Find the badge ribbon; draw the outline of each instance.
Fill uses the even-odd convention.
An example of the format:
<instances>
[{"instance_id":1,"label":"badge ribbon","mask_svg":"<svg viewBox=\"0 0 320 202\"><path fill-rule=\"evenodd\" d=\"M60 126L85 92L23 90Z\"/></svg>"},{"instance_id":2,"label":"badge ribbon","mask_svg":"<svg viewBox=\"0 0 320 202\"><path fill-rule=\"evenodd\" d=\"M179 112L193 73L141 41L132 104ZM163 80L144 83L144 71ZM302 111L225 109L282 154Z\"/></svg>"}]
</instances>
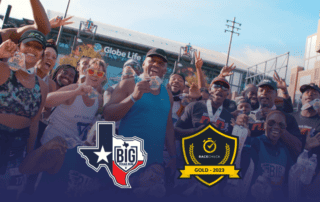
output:
<instances>
[{"instance_id":1,"label":"badge ribbon","mask_svg":"<svg viewBox=\"0 0 320 202\"><path fill-rule=\"evenodd\" d=\"M214 166L210 166L202 165L204 166L198 165L186 165L184 170L180 170L181 174L180 178L190 178L192 174L193 175L229 175L229 178L240 178L238 174L238 172L241 170L235 170L235 166L233 165Z\"/></svg>"}]
</instances>

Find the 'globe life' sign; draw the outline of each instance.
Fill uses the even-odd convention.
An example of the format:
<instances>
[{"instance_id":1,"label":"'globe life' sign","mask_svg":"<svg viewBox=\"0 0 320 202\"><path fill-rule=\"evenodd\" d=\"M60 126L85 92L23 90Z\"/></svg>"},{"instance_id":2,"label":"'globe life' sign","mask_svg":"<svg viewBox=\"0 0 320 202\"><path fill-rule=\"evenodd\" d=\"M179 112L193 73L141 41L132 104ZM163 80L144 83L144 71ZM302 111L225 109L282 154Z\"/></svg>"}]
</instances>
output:
<instances>
[{"instance_id":1,"label":"'globe life' sign","mask_svg":"<svg viewBox=\"0 0 320 202\"><path fill-rule=\"evenodd\" d=\"M143 58L142 56L137 53L129 51L123 51L117 48L117 49L114 48L109 46L105 46L104 49L101 44L95 42L94 49L97 52L101 52L104 54L108 55L110 59L119 59L119 57L122 61L126 61L129 59L135 59L140 62Z\"/></svg>"}]
</instances>

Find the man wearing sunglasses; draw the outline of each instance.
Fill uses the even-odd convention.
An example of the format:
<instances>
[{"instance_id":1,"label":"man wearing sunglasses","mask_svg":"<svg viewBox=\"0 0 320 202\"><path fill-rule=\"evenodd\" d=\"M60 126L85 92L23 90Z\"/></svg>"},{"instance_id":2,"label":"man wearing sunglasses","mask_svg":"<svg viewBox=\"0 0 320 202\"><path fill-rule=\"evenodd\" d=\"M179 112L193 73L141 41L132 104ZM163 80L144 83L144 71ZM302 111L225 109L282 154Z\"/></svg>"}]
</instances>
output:
<instances>
[{"instance_id":1,"label":"man wearing sunglasses","mask_svg":"<svg viewBox=\"0 0 320 202\"><path fill-rule=\"evenodd\" d=\"M249 125L251 132L251 137L256 137L260 136L264 134L264 129L263 125L266 119L266 116L272 111L277 109L283 112L283 109L278 109L275 105L275 100L277 96L277 83L272 80L266 79L258 83L258 95L257 95L260 106L257 110L251 112L250 117L254 119L255 123ZM281 136L281 141L283 141L295 157L301 152L301 136L299 128L298 128L296 119L290 114L284 113L286 117L286 121L287 125L285 132Z\"/></svg>"},{"instance_id":2,"label":"man wearing sunglasses","mask_svg":"<svg viewBox=\"0 0 320 202\"><path fill-rule=\"evenodd\" d=\"M212 82L210 86L210 95L208 100L203 100L196 102L190 103L185 109L184 113L176 123L175 131L180 137L192 134L199 130L205 126L210 123L214 124L218 129L227 134L231 134L232 130L231 122L232 116L223 106L223 102L229 94L229 90L230 86L227 80L220 77L216 77Z\"/></svg>"}]
</instances>

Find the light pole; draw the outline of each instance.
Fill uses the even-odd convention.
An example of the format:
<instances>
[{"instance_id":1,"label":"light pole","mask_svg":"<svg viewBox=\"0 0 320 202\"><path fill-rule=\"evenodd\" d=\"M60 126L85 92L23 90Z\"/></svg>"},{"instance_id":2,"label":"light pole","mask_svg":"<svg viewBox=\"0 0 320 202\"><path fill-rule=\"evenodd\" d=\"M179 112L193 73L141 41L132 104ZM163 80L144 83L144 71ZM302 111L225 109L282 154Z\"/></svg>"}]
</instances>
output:
<instances>
[{"instance_id":1,"label":"light pole","mask_svg":"<svg viewBox=\"0 0 320 202\"><path fill-rule=\"evenodd\" d=\"M61 35L63 28L63 26L60 26L59 32L57 38L56 44L59 48L58 44L59 46L59 43ZM64 19L66 18L69 6L71 0L68 0L68 4L66 9Z\"/></svg>"},{"instance_id":2,"label":"light pole","mask_svg":"<svg viewBox=\"0 0 320 202\"><path fill-rule=\"evenodd\" d=\"M226 29L225 32L231 32L231 34L230 39L228 52L227 57L226 66L228 66L229 58L231 47L232 40L233 34L237 34L239 37L239 33L235 32L234 33L234 29L237 29L237 31L241 29L236 27L235 28L235 24L239 24L237 25L241 26L241 24L236 22L235 21L236 18L234 17L233 21L227 20L227 23L230 22L232 22L232 26L229 26L231 25L226 24L227 28L231 28L230 27L232 28L231 31Z\"/></svg>"}]
</instances>

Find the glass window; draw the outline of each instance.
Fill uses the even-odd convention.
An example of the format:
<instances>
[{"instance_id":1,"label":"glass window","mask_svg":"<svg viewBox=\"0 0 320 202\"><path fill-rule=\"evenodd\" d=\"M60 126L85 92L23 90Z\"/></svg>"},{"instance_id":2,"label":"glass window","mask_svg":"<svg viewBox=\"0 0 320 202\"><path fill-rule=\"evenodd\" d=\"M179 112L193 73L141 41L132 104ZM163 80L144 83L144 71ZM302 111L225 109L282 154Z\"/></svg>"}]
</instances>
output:
<instances>
[{"instance_id":1,"label":"glass window","mask_svg":"<svg viewBox=\"0 0 320 202\"><path fill-rule=\"evenodd\" d=\"M308 68L308 60L305 60L305 64L304 69L307 70Z\"/></svg>"},{"instance_id":2,"label":"glass window","mask_svg":"<svg viewBox=\"0 0 320 202\"><path fill-rule=\"evenodd\" d=\"M309 57L310 48L311 42L311 38L310 36L307 40L306 51L305 59L308 59Z\"/></svg>"},{"instance_id":3,"label":"glass window","mask_svg":"<svg viewBox=\"0 0 320 202\"><path fill-rule=\"evenodd\" d=\"M239 72L234 72L233 77L233 79L232 84L238 86L239 84L240 79L241 75Z\"/></svg>"},{"instance_id":4,"label":"glass window","mask_svg":"<svg viewBox=\"0 0 320 202\"><path fill-rule=\"evenodd\" d=\"M309 70L314 69L316 58L313 58L309 59L308 71Z\"/></svg>"},{"instance_id":5,"label":"glass window","mask_svg":"<svg viewBox=\"0 0 320 202\"><path fill-rule=\"evenodd\" d=\"M308 76L304 76L300 78L300 81L299 86L301 86L305 84L309 84L311 81L311 75L306 75Z\"/></svg>"},{"instance_id":6,"label":"glass window","mask_svg":"<svg viewBox=\"0 0 320 202\"><path fill-rule=\"evenodd\" d=\"M300 100L301 93L300 92L296 92L294 100L294 104L293 105L294 111L298 111L299 109L300 107L301 109L301 98Z\"/></svg>"},{"instance_id":7,"label":"glass window","mask_svg":"<svg viewBox=\"0 0 320 202\"><path fill-rule=\"evenodd\" d=\"M316 35L312 37L310 51L310 57L312 57L316 56L316 50L315 52L316 46L317 35Z\"/></svg>"},{"instance_id":8,"label":"glass window","mask_svg":"<svg viewBox=\"0 0 320 202\"><path fill-rule=\"evenodd\" d=\"M237 86L231 86L231 92L238 92L239 87Z\"/></svg>"}]
</instances>

